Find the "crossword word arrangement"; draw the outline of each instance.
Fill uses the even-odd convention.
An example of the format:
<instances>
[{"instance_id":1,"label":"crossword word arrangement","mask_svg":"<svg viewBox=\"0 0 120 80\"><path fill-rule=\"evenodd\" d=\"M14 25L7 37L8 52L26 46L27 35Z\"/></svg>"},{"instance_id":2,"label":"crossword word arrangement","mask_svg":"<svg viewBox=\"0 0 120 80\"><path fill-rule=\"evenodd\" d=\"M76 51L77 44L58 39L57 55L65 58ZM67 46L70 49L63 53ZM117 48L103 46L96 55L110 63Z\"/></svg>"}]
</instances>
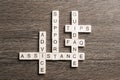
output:
<instances>
[{"instance_id":1,"label":"crossword word arrangement","mask_svg":"<svg viewBox=\"0 0 120 80\"><path fill-rule=\"evenodd\" d=\"M85 54L83 53L79 53L78 51L78 47L84 47L85 45L85 40L83 39L78 39L78 34L81 33L90 33L91 31L91 25L78 25L78 11L72 11L71 14L71 25L65 25L65 32L71 32L71 39L65 39L65 46L71 46L71 50L70 54L69 52L59 52L59 11L55 10L53 11L52 12L52 52L46 52L46 31L40 31L39 34L39 52L20 52L19 55L19 59L22 60L38 60L39 62L39 74L45 74L46 72L46 60L70 60L71 62L71 67L78 67L78 61L81 60L85 60Z\"/></svg>"}]
</instances>

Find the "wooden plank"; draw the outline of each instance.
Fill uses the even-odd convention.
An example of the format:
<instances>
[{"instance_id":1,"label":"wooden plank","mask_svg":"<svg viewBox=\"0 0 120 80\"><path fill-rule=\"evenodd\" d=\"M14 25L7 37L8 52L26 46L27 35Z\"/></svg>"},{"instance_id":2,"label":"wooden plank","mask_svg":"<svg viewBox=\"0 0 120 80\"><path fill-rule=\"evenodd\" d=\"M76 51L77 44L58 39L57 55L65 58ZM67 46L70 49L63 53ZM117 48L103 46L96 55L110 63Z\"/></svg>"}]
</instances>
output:
<instances>
[{"instance_id":1,"label":"wooden plank","mask_svg":"<svg viewBox=\"0 0 120 80\"><path fill-rule=\"evenodd\" d=\"M0 66L0 80L38 80L42 79L49 80L59 80L63 79L70 80L119 80L120 78L120 59L120 48L119 44L120 40L119 34L120 36L120 26L119 22L120 18L119 15L120 11L119 0L90 0L92 1L86 0L55 0L14 0L3 0L1 1L0 2ZM25 52L38 52L39 48L38 47L38 32L41 31L46 31L47 33L47 52L51 52L51 45L50 40L51 42L51 35L50 37L51 31L51 11L53 10L56 9L60 11L60 52L70 52L70 48L64 46L64 40L65 38L69 39L70 38L70 34L68 33L64 33L65 28L64 27L65 24L69 24L70 22L70 14L69 14L71 10L78 10L79 12L79 24L83 25L87 24L91 24L92 26L92 33L88 34L80 34L79 32L79 39L85 39L86 43L84 48L79 48L79 52L85 52L86 58L87 59L83 62L79 62L79 67L75 69L73 69L69 67L70 65L69 61L59 61L55 62L49 61L47 63L47 74L45 75L39 75L35 74L38 72L37 65L39 64L35 61L19 61L18 58L18 54L20 51Z\"/></svg>"}]
</instances>

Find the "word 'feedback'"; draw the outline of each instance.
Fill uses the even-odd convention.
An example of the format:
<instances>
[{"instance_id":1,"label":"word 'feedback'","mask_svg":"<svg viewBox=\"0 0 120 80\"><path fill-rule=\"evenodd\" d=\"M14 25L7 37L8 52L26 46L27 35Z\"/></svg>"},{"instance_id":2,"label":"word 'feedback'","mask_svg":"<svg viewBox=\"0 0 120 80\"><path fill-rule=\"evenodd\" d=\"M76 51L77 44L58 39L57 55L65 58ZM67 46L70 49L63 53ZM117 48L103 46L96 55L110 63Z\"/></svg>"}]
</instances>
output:
<instances>
[{"instance_id":1,"label":"word 'feedback'","mask_svg":"<svg viewBox=\"0 0 120 80\"><path fill-rule=\"evenodd\" d=\"M72 36L71 34L71 39L65 39L65 46L71 46L71 53L65 52L63 53L59 52L59 11L55 10L53 11L52 12L52 52L46 52L46 31L40 31L39 34L39 52L20 52L19 55L19 59L22 60L38 60L39 62L39 74L45 74L46 72L46 60L71 60L71 67L78 67L78 60L85 60L85 54L83 53L79 53L78 51L78 47L84 47L85 45L85 40L83 39L78 39L78 34L81 33L90 33L91 31L91 25L78 25L78 11L72 11L71 14L71 25L65 25L65 32L71 32Z\"/></svg>"}]
</instances>

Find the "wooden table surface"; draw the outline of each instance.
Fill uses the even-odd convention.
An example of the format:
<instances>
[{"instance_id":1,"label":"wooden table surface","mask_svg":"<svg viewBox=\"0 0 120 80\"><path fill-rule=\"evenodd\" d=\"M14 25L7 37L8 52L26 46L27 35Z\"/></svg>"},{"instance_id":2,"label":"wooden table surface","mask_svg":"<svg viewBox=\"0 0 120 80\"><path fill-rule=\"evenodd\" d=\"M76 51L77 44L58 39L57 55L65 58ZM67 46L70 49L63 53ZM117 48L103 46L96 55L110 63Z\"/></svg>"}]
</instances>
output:
<instances>
[{"instance_id":1,"label":"wooden table surface","mask_svg":"<svg viewBox=\"0 0 120 80\"><path fill-rule=\"evenodd\" d=\"M0 80L120 80L120 0L0 0ZM79 67L77 68L71 68L70 65L70 61L47 61L47 73L44 75L39 75L38 72L38 61L20 61L18 58L18 53L21 52L38 52L38 32L41 31L47 31L47 52L51 52L51 11L53 10L59 10L60 12L60 52L70 52L70 47L65 47L64 44L64 39L66 38L70 38L70 33L65 33L64 30L64 25L69 24L70 24L70 12L73 10L78 10L79 12L79 24L83 25L90 24L92 25L92 33L88 34L79 34L79 38L81 39L85 39L86 40L86 44L85 48L79 48L79 52L85 52L86 56L86 60L82 62L80 60L79 63Z\"/></svg>"}]
</instances>

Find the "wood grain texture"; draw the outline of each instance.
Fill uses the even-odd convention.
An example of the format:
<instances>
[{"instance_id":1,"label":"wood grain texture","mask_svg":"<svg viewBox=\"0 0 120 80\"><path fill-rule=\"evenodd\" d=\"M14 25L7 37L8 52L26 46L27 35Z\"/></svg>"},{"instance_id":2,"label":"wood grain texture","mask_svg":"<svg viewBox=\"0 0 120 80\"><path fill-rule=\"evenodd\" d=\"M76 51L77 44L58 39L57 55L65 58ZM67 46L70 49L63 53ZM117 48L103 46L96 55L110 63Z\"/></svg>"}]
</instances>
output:
<instances>
[{"instance_id":1,"label":"wood grain texture","mask_svg":"<svg viewBox=\"0 0 120 80\"><path fill-rule=\"evenodd\" d=\"M120 80L120 0L0 0L0 80ZM79 61L79 67L77 68L70 68L70 61L47 61L47 74L45 75L38 75L38 61L22 61L18 60L18 53L22 51L23 52L34 52L32 51L38 52L38 32L41 31L47 31L47 52L51 52L51 11L53 10L59 10L60 12L60 52L70 52L70 47L65 47L64 44L64 39L66 38L70 38L70 33L65 33L64 30L64 25L69 24L70 24L70 11L74 10L78 10L79 12L79 24L84 25L91 24L92 26L92 33L88 34L79 34L79 38L81 39L85 39L86 40L86 44L85 48L79 48L79 52L85 52L86 56L86 60L82 62Z\"/></svg>"}]
</instances>

